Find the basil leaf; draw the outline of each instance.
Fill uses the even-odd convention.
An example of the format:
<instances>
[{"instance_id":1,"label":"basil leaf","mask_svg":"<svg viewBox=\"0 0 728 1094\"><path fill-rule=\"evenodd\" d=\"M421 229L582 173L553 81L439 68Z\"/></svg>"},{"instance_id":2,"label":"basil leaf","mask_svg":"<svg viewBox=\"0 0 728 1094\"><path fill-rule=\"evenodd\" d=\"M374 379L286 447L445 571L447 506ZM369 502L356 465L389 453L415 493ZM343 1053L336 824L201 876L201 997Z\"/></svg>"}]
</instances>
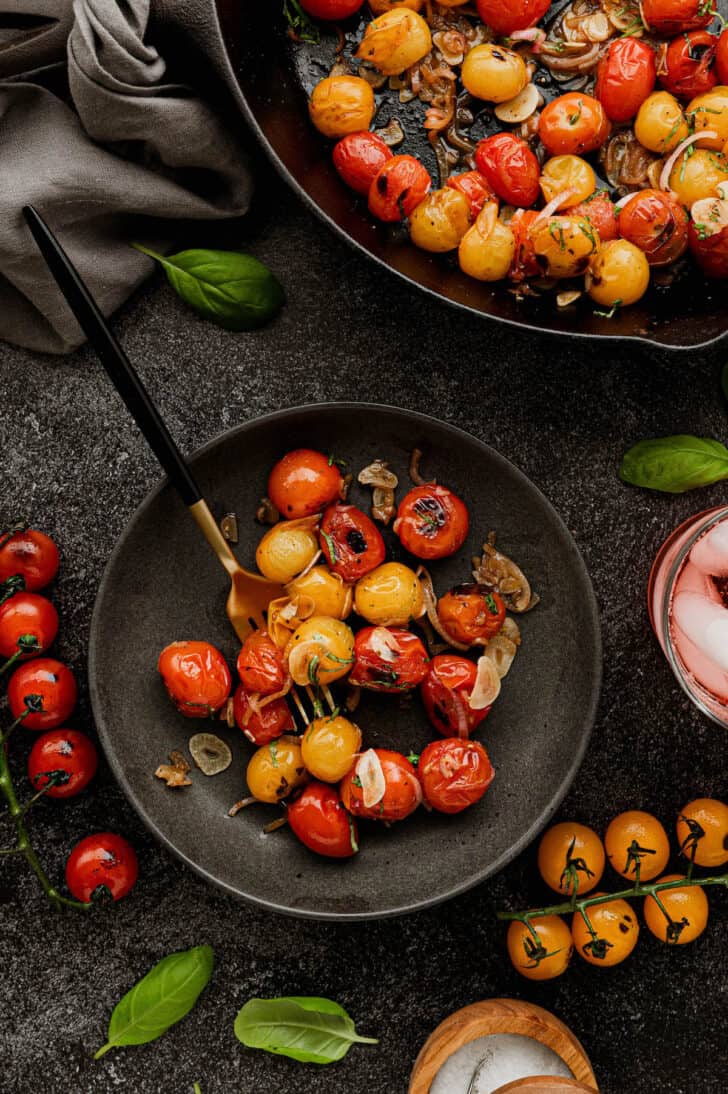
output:
<instances>
[{"instance_id":1,"label":"basil leaf","mask_svg":"<svg viewBox=\"0 0 728 1094\"><path fill-rule=\"evenodd\" d=\"M107 1043L94 1055L97 1060L112 1048L127 1045L143 1044L155 1040L188 1014L212 976L214 956L212 947L205 945L169 955L156 964L117 1004L110 1019Z\"/></svg>"},{"instance_id":2,"label":"basil leaf","mask_svg":"<svg viewBox=\"0 0 728 1094\"><path fill-rule=\"evenodd\" d=\"M331 1000L314 997L283 997L271 999L251 999L239 1010L234 1027L236 1036L246 1046L289 1057L304 1063L328 1064L343 1058L353 1043L376 1044L377 1040L358 1036L352 1020L343 1008Z\"/></svg>"},{"instance_id":3,"label":"basil leaf","mask_svg":"<svg viewBox=\"0 0 728 1094\"><path fill-rule=\"evenodd\" d=\"M681 493L695 488L712 484L728 478L728 449L716 440L685 435L678 435L640 442L625 454L620 470L620 478L629 484L669 493Z\"/></svg>"},{"instance_id":4,"label":"basil leaf","mask_svg":"<svg viewBox=\"0 0 728 1094\"><path fill-rule=\"evenodd\" d=\"M183 300L202 316L227 329L236 331L253 329L264 324L277 314L285 300L281 284L267 267L251 255L230 251L198 249L190 249L171 256L164 256L134 242L135 248L161 264L172 287Z\"/></svg>"}]
</instances>

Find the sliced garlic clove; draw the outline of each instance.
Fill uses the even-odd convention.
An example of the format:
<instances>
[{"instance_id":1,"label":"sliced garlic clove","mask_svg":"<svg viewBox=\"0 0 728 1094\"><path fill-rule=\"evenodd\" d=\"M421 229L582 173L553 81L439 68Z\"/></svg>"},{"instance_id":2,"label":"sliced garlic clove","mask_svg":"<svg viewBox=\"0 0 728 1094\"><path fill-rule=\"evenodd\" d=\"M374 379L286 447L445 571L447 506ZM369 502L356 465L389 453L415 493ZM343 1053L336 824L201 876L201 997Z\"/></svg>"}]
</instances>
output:
<instances>
[{"instance_id":1,"label":"sliced garlic clove","mask_svg":"<svg viewBox=\"0 0 728 1094\"><path fill-rule=\"evenodd\" d=\"M517 652L517 646L515 641L500 633L488 641L484 651L487 657L493 661L499 678L503 679L509 671Z\"/></svg>"},{"instance_id":2,"label":"sliced garlic clove","mask_svg":"<svg viewBox=\"0 0 728 1094\"><path fill-rule=\"evenodd\" d=\"M499 696L501 688L500 678L495 663L488 655L484 654L477 662L477 674L475 683L468 702L471 710L482 710L491 706Z\"/></svg>"},{"instance_id":3,"label":"sliced garlic clove","mask_svg":"<svg viewBox=\"0 0 728 1094\"><path fill-rule=\"evenodd\" d=\"M529 82L524 89L514 98L504 103L497 105L494 112L497 118L504 123L515 124L524 122L533 114L540 104L541 96L535 84Z\"/></svg>"},{"instance_id":4,"label":"sliced garlic clove","mask_svg":"<svg viewBox=\"0 0 728 1094\"><path fill-rule=\"evenodd\" d=\"M381 802L386 790L386 783L380 759L374 749L369 749L360 756L356 768L356 774L362 786L364 808L372 808Z\"/></svg>"},{"instance_id":5,"label":"sliced garlic clove","mask_svg":"<svg viewBox=\"0 0 728 1094\"><path fill-rule=\"evenodd\" d=\"M189 739L188 748L196 765L206 776L213 776L226 770L232 762L232 754L230 749L224 741L215 735L208 733L198 733Z\"/></svg>"}]
</instances>

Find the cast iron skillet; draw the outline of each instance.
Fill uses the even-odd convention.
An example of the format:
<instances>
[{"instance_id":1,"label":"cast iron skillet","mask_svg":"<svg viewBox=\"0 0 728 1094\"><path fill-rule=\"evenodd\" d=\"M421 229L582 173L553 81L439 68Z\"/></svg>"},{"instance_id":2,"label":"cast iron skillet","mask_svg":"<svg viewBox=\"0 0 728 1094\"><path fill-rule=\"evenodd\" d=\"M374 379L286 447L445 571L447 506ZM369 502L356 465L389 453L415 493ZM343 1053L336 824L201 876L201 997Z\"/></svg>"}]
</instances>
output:
<instances>
[{"instance_id":1,"label":"cast iron skillet","mask_svg":"<svg viewBox=\"0 0 728 1094\"><path fill-rule=\"evenodd\" d=\"M412 284L459 307L526 330L614 340L629 339L675 351L705 349L728 334L725 282L708 282L690 262L689 274L670 287L653 286L643 301L608 320L594 315L594 307L585 299L578 307L559 311L550 297L519 301L502 286L489 287L463 275L452 258L432 257L411 245L403 235L373 221L364 204L343 185L331 163L331 144L317 133L308 121L306 93L330 69L336 37L328 34L319 46L293 46L285 36L280 2L240 4L240 0L215 0L223 36L239 85L243 112L279 172L316 213L347 241ZM386 101L378 114L377 125L396 113L407 131L406 149L419 155L433 169L430 148L410 109ZM719 0L721 14L728 15L728 0ZM563 9L566 0L556 0L551 12Z\"/></svg>"},{"instance_id":2,"label":"cast iron skillet","mask_svg":"<svg viewBox=\"0 0 728 1094\"><path fill-rule=\"evenodd\" d=\"M201 638L215 643L234 664L238 644L223 611L227 585L218 565L174 491L165 484L154 490L135 513L111 556L99 591L91 628L89 670L93 709L104 750L124 792L156 837L201 875L227 892L270 910L311 918L357 920L397 915L432 905L460 893L498 871L535 837L560 803L577 771L590 734L601 680L601 648L597 610L587 572L570 534L547 500L515 467L489 447L453 426L408 411L368 404L334 403L282 411L237 427L203 448L190 462L204 494L221 511L237 511L240 528L239 560L252 564L261 529L252 518L272 465L286 450L306 444L345 457L354 471L378 456L391 462L406 489L409 455L414 445L425 448L424 469L462 494L471 512L472 532L459 556L431 566L439 592L468 577L470 558L491 528L498 529L500 545L520 562L543 600L522 619L523 644L499 699L477 736L486 744L497 775L483 802L456 818L420 812L390 831L369 822L360 825L361 851L352 861L334 862L310 854L286 829L263 837L262 826L278 815L275 807L256 805L229 819L228 806L245 795L244 770L252 748L237 729L189 720L174 711L155 669L160 650L174 639ZM365 694L356 716L368 744L418 752L433 736L418 697L404 709L396 697ZM210 779L195 770L193 787L170 791L152 774L173 748L185 748L191 734L209 727L229 741L235 760L225 773ZM352 499L366 507L367 495L357 486Z\"/></svg>"}]
</instances>

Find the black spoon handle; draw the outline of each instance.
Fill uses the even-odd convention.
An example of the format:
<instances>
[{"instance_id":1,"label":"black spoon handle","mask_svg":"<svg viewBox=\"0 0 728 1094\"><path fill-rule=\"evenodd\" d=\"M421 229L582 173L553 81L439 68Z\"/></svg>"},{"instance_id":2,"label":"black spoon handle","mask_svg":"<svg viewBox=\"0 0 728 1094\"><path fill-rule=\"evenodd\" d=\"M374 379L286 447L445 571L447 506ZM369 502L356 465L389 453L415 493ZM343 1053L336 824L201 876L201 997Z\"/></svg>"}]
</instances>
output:
<instances>
[{"instance_id":1,"label":"black spoon handle","mask_svg":"<svg viewBox=\"0 0 728 1094\"><path fill-rule=\"evenodd\" d=\"M172 483L187 506L191 506L201 500L201 492L187 464L135 370L110 328L82 279L55 236L32 205L23 206L23 214L33 236L49 268L77 321L97 353L111 380Z\"/></svg>"}]
</instances>

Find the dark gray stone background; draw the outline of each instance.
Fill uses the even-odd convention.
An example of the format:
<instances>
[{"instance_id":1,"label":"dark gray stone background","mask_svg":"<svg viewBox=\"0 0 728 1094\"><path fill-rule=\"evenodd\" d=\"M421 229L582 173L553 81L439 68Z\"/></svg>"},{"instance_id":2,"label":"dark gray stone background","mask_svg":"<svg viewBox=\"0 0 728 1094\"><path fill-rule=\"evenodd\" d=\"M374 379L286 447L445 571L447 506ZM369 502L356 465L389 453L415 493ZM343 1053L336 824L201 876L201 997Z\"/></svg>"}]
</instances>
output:
<instances>
[{"instance_id":1,"label":"dark gray stone background","mask_svg":"<svg viewBox=\"0 0 728 1094\"><path fill-rule=\"evenodd\" d=\"M283 1091L287 1094L403 1094L413 1060L426 1035L451 1011L472 1001L499 995L522 997L550 1008L573 1028L590 1052L603 1094L725 1094L726 894L712 892L712 923L696 944L669 950L644 931L637 950L623 967L599 971L580 962L554 984L532 985L511 971L495 910L543 899L531 848L497 878L443 907L401 920L344 927L275 918L223 898L155 845L103 766L92 792L69 804L45 803L33 814L32 829L44 862L59 881L70 845L90 831L108 828L127 834L139 849L142 876L131 898L88 916L53 914L23 864L5 865L0 874L0 1084L3 1094L129 1090L141 1094L191 1094L194 1079L206 1094ZM288 306L269 328L253 334L229 334L195 317L158 276L118 316L115 327L184 449L190 451L228 427L275 408L327 399L379 400L436 414L496 446L528 474L554 503L572 530L594 580L605 632L605 683L591 748L559 816L587 822L602 831L613 814L632 807L654 810L671 829L678 809L696 795L725 795L728 735L693 711L674 681L651 633L645 607L646 580L655 549L680 519L726 499L721 487L673 499L627 489L616 478L621 452L639 438L683 431L726 438L728 432L716 358L653 360L638 349L534 338L470 318L427 299L378 271L335 239L261 166L260 200L247 222L195 237L250 250L276 270L287 288ZM106 559L132 511L160 476L157 467L89 349L59 360L4 347L0 347L1 423L0 517L26 516L61 541L64 566L55 594L63 621L56 653L71 663L83 685L75 726L91 729L85 682L86 640L94 596ZM348 1008L362 1032L381 1038L379 1047L359 1047L332 1069L316 1069L243 1049L232 1034L235 1012L251 995L330 995ZM112 1052L97 1064L90 1062L115 1001L167 952L203 942L215 945L216 973L196 1012L156 1044ZM32 736L21 732L11 746L20 773Z\"/></svg>"}]
</instances>

